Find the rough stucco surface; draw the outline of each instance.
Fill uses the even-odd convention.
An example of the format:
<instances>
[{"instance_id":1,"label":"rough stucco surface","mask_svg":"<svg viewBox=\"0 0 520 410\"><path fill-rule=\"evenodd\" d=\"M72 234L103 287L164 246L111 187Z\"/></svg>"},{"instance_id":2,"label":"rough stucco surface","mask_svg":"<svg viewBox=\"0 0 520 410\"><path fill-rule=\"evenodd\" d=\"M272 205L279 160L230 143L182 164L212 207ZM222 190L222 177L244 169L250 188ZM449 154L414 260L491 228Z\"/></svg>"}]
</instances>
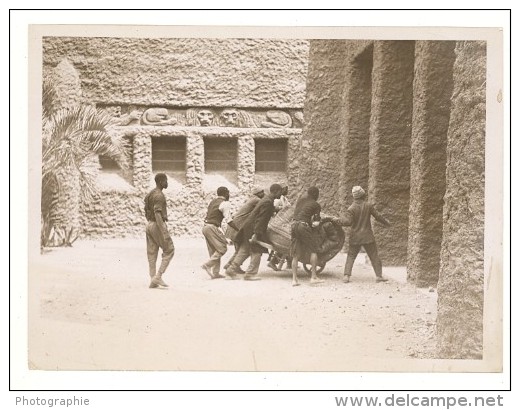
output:
<instances>
[{"instance_id":1,"label":"rough stucco surface","mask_svg":"<svg viewBox=\"0 0 520 410\"><path fill-rule=\"evenodd\" d=\"M255 159L254 138L289 138L289 146L297 144L301 136L301 130L293 129L248 129L213 127L168 127L136 126L134 127L115 127L110 130L116 136L124 136L133 139L133 185L123 183L122 179L108 188L103 189L93 202L82 205L83 236L91 238L108 237L142 236L145 228L145 220L143 208L143 199L147 192L154 187L151 157L151 138L174 137L186 138L187 146L187 155L185 177L176 179L170 175L168 189L164 192L168 202L169 221L168 225L173 235L199 235L203 225L207 204L215 196L217 187L224 184L230 188L232 209L236 210L248 198L255 183L263 186L267 191L271 183L285 183L289 180L294 181L296 177L292 174L298 167L293 163L298 160L297 152L288 156L288 174L280 173L254 176ZM204 175L204 138L238 138L237 157L238 168L235 174L236 185L223 175ZM294 187L289 184L290 192L295 192Z\"/></svg>"},{"instance_id":2,"label":"rough stucco surface","mask_svg":"<svg viewBox=\"0 0 520 410\"><path fill-rule=\"evenodd\" d=\"M450 101L453 89L453 67L455 42L435 41L417 41L415 48L415 62L413 118L411 152L410 189L410 211L409 215L407 276L409 280L420 286L428 286L437 284L440 262L440 251L442 236L442 213L445 188L446 158L446 143L450 114Z\"/></svg>"},{"instance_id":3,"label":"rough stucco surface","mask_svg":"<svg viewBox=\"0 0 520 410\"><path fill-rule=\"evenodd\" d=\"M456 43L455 51L456 57L454 67L454 90L452 100L452 109L448 132L446 185L445 204L443 214L443 236L441 252L441 264L438 288L438 317L437 321L438 343L438 352L441 358L482 359L484 283L484 234L485 138L486 42L465 41Z\"/></svg>"},{"instance_id":4,"label":"rough stucco surface","mask_svg":"<svg viewBox=\"0 0 520 410\"><path fill-rule=\"evenodd\" d=\"M316 185L320 190L320 197L319 201L324 211L331 214L340 214L340 203L338 199L338 191L341 172L341 139L339 129L340 113L342 109L343 95L347 66L346 53L346 43L342 40L311 40L310 45L307 87L307 94L304 107L305 125L303 131L301 150L301 167L298 185L301 191L305 191L309 186Z\"/></svg>"},{"instance_id":5,"label":"rough stucco surface","mask_svg":"<svg viewBox=\"0 0 520 410\"><path fill-rule=\"evenodd\" d=\"M238 145L237 149L240 154L238 157L238 187L242 190L252 190L255 180L255 143L253 138L249 136L246 136L238 139Z\"/></svg>"},{"instance_id":6,"label":"rough stucco surface","mask_svg":"<svg viewBox=\"0 0 520 410\"><path fill-rule=\"evenodd\" d=\"M343 98L344 109L341 113L340 123L341 147L342 154L341 159L341 183L339 191L339 196L342 215L346 211L353 200L351 193L352 187L358 185L367 190L368 185L369 165L369 142L370 126L373 49L372 41L346 41L348 57L348 68Z\"/></svg>"},{"instance_id":7,"label":"rough stucco surface","mask_svg":"<svg viewBox=\"0 0 520 410\"><path fill-rule=\"evenodd\" d=\"M374 55L372 85L372 103L369 163L370 170L368 199L390 220L391 226L386 228L375 222L374 231L383 265L405 265L407 258L410 164L410 145L412 118L412 94L414 62L414 41L375 41L374 46Z\"/></svg>"},{"instance_id":8,"label":"rough stucco surface","mask_svg":"<svg viewBox=\"0 0 520 410\"><path fill-rule=\"evenodd\" d=\"M95 38L45 37L43 41L43 58L44 70L55 66L66 56L79 71L84 99L89 102L115 103L124 104L232 107L264 107L295 108L303 106L305 95L305 82L309 44L306 40L260 39L199 39L193 38L177 39Z\"/></svg>"},{"instance_id":9,"label":"rough stucco surface","mask_svg":"<svg viewBox=\"0 0 520 410\"><path fill-rule=\"evenodd\" d=\"M299 173L302 166L301 158L302 154L301 149L302 133L300 133L292 136L288 141L288 154L287 175L287 179L286 183L290 189L289 192L288 199L293 203L295 203L298 197L300 192L299 185Z\"/></svg>"},{"instance_id":10,"label":"rough stucco surface","mask_svg":"<svg viewBox=\"0 0 520 410\"><path fill-rule=\"evenodd\" d=\"M52 109L55 110L65 108L69 108L76 105L82 101L82 94L81 83L79 74L71 62L64 58L51 72L53 77L55 87L54 88L56 95L54 102L57 105Z\"/></svg>"},{"instance_id":11,"label":"rough stucco surface","mask_svg":"<svg viewBox=\"0 0 520 410\"><path fill-rule=\"evenodd\" d=\"M204 141L202 136L198 135L189 135L186 139L186 182L188 186L196 187L200 187L203 181L204 169ZM152 172L150 166L149 172Z\"/></svg>"},{"instance_id":12,"label":"rough stucco surface","mask_svg":"<svg viewBox=\"0 0 520 410\"><path fill-rule=\"evenodd\" d=\"M121 189L101 192L94 201L82 204L81 221L83 225L83 236L89 238L99 238L140 237L144 235L146 223L144 212L144 195L155 186L151 183L139 193L135 188L128 192ZM191 236L200 236L209 201L216 196L216 186L211 190L205 191L185 185L179 186L171 184L164 192L167 199L169 221L167 223L170 233L174 236L186 235ZM232 191L230 200L233 213L237 210L241 204L247 200L251 194L249 191Z\"/></svg>"},{"instance_id":13,"label":"rough stucco surface","mask_svg":"<svg viewBox=\"0 0 520 410\"><path fill-rule=\"evenodd\" d=\"M129 193L118 190L106 191L97 196L93 202L83 203L82 221L84 225L83 236L88 237L135 237L142 236L145 230L146 220L144 213L144 196L154 186L150 184L141 194L132 189ZM203 208L194 207L193 203L199 202L204 203L204 194L185 186L181 189L169 188L164 191L167 200L169 220L167 224L172 235L199 234L197 228L203 226L198 223L195 227L190 223L190 219L204 219ZM212 195L208 193L208 199Z\"/></svg>"},{"instance_id":14,"label":"rough stucco surface","mask_svg":"<svg viewBox=\"0 0 520 410\"><path fill-rule=\"evenodd\" d=\"M93 238L143 235L145 222L142 207L142 198L153 185L151 138L179 137L186 139L186 171L169 174L170 186L167 191L171 215L169 225L173 234L200 234L206 206L220 184L230 187L233 206L237 206L250 195L254 183L295 182L298 158L290 152L285 174L255 176L254 138L288 138L290 147L299 146L303 118L302 109L304 101L309 43L305 40L261 39L167 39L48 37L43 39L43 70L46 76L67 58L63 89L69 93L78 91L81 100L111 114L115 119L110 131L114 135L128 138L132 144L130 175L100 169L97 183L101 191L94 201L81 205L81 220L84 236ZM204 138L238 138L237 168L235 172L206 174L204 168ZM163 110L175 124L161 124L147 114ZM238 114L237 123L230 125L224 121L224 113L229 108ZM214 118L210 126L204 126L198 116L202 111L212 112ZM68 85L72 81L77 85L73 89ZM145 120L158 123L148 125Z\"/></svg>"},{"instance_id":15,"label":"rough stucco surface","mask_svg":"<svg viewBox=\"0 0 520 410\"><path fill-rule=\"evenodd\" d=\"M152 170L152 158L151 160L152 147L151 138L143 134L138 134L133 137L133 185L139 189L143 189L148 186L148 184L151 178Z\"/></svg>"},{"instance_id":16,"label":"rough stucco surface","mask_svg":"<svg viewBox=\"0 0 520 410\"><path fill-rule=\"evenodd\" d=\"M70 168L61 170L56 175L60 186L57 204L53 211L54 227L58 232L69 232L72 231L78 234L80 230L80 216L79 218L81 194L80 173L74 166ZM80 103L82 94L80 83L79 75L73 66L67 60L63 60L50 74L54 77L56 97L54 110L76 106Z\"/></svg>"}]
</instances>

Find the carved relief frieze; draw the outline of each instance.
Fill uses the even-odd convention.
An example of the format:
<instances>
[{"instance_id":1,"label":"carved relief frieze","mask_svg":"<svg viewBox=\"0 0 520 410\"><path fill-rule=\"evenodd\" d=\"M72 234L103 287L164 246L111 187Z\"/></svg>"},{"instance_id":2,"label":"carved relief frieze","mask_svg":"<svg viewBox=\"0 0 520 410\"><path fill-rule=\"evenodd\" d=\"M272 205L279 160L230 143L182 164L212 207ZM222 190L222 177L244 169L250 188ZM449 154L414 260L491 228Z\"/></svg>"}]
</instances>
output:
<instances>
[{"instance_id":1,"label":"carved relief frieze","mask_svg":"<svg viewBox=\"0 0 520 410\"><path fill-rule=\"evenodd\" d=\"M271 110L266 112L266 121L262 121L261 126L265 128L290 128L292 125L292 119L290 115L283 111L279 110Z\"/></svg>"},{"instance_id":2,"label":"carved relief frieze","mask_svg":"<svg viewBox=\"0 0 520 410\"><path fill-rule=\"evenodd\" d=\"M170 115L167 108L149 108L143 113L141 121L143 125L152 125L159 126L174 125L177 123L177 119L171 116Z\"/></svg>"},{"instance_id":3,"label":"carved relief frieze","mask_svg":"<svg viewBox=\"0 0 520 410\"><path fill-rule=\"evenodd\" d=\"M303 128L303 111L295 109L244 109L231 107L227 108L202 107L196 108L162 107L151 107L132 105L98 104L98 109L106 112L113 118L112 124L118 126L132 126L136 125L153 126L179 126L212 127L255 128Z\"/></svg>"},{"instance_id":4,"label":"carved relief frieze","mask_svg":"<svg viewBox=\"0 0 520 410\"><path fill-rule=\"evenodd\" d=\"M215 116L213 112L211 110L207 109L201 109L197 114L197 118L199 122L199 125L205 127L214 125L213 124L213 120Z\"/></svg>"},{"instance_id":5,"label":"carved relief frieze","mask_svg":"<svg viewBox=\"0 0 520 410\"><path fill-rule=\"evenodd\" d=\"M239 113L236 109L226 109L221 112L220 117L221 122L222 126L231 127L235 127L238 125L238 121Z\"/></svg>"}]
</instances>

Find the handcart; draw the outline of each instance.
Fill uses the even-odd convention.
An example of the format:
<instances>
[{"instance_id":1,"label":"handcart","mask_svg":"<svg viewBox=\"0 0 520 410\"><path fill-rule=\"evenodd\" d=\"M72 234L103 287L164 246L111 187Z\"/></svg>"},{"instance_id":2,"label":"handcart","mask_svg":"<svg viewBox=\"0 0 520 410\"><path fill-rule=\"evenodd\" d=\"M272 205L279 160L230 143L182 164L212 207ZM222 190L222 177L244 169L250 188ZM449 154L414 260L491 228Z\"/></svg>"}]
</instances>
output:
<instances>
[{"instance_id":1,"label":"handcart","mask_svg":"<svg viewBox=\"0 0 520 410\"><path fill-rule=\"evenodd\" d=\"M337 254L343 247L345 239L345 235L342 227L334 222L327 219L326 215L321 215L325 222L321 222L316 226L312 228L317 238L320 245L318 253L317 270L318 273L322 272L325 267L327 262L337 255ZM258 242L262 246L286 256L289 256L291 252L291 227L293 220L294 210L294 206L290 206L279 211L270 221L267 230L267 238L270 243ZM306 255L298 261L301 262L306 272L311 273L310 259L310 255Z\"/></svg>"}]
</instances>

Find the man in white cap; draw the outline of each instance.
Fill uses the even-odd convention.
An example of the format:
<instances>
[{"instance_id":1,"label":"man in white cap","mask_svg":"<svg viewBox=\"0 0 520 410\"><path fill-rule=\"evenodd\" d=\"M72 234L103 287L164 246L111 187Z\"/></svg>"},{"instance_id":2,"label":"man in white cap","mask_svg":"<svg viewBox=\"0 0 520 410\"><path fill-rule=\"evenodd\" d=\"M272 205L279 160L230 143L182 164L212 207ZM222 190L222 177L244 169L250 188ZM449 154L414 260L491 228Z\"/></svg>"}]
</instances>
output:
<instances>
[{"instance_id":1,"label":"man in white cap","mask_svg":"<svg viewBox=\"0 0 520 410\"><path fill-rule=\"evenodd\" d=\"M366 194L362 187L358 186L353 186L352 191L354 201L348 209L344 218L334 219L335 222L344 226L350 226L351 230L349 240L349 247L346 264L344 270L344 282L349 283L354 262L361 248L364 248L370 260L376 275L376 282L385 282L388 280L382 276L382 263L379 257L371 223L371 216L385 226L391 225L375 208L373 204L366 202Z\"/></svg>"}]
</instances>

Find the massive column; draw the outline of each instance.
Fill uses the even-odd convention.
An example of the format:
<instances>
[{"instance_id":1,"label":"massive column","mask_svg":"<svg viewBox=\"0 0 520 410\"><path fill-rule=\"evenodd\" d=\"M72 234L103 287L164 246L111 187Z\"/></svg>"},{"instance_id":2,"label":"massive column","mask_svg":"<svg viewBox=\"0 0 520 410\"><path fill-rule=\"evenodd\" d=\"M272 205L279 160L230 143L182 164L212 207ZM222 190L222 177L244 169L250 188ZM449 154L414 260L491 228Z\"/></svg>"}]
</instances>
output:
<instances>
[{"instance_id":1,"label":"massive column","mask_svg":"<svg viewBox=\"0 0 520 410\"><path fill-rule=\"evenodd\" d=\"M442 220L443 198L445 190L446 156L446 143L450 112L450 101L453 90L453 70L455 42L441 41L417 41L415 48L415 73L413 91L413 112L411 150L409 223L408 232L408 253L407 272L408 280L420 286L435 285L438 281L440 261L440 252L442 236Z\"/></svg>"},{"instance_id":2,"label":"massive column","mask_svg":"<svg viewBox=\"0 0 520 410\"><path fill-rule=\"evenodd\" d=\"M147 192L153 184L152 160L151 156L152 152L152 143L151 138L148 134L138 133L133 137L133 183L139 192Z\"/></svg>"},{"instance_id":3,"label":"massive column","mask_svg":"<svg viewBox=\"0 0 520 410\"><path fill-rule=\"evenodd\" d=\"M201 188L204 172L204 144L203 137L199 135L188 135L186 139L186 185L191 188L197 189Z\"/></svg>"},{"instance_id":4,"label":"massive column","mask_svg":"<svg viewBox=\"0 0 520 410\"><path fill-rule=\"evenodd\" d=\"M301 150L301 166L298 185L301 191L314 184L320 188L320 202L325 212L339 214L340 206L338 191L341 171L340 167L341 159L340 113L345 110L342 105L347 62L345 40L312 40L310 46L308 75L307 82L307 90L304 111L305 122L302 139Z\"/></svg>"},{"instance_id":5,"label":"massive column","mask_svg":"<svg viewBox=\"0 0 520 410\"><path fill-rule=\"evenodd\" d=\"M238 138L238 148L237 146L238 154L238 187L240 191L249 192L253 187L255 179L255 140L250 136L243 136Z\"/></svg>"},{"instance_id":6,"label":"massive column","mask_svg":"<svg viewBox=\"0 0 520 410\"><path fill-rule=\"evenodd\" d=\"M410 146L412 118L412 93L414 69L414 41L375 41L374 46L372 81L372 105L370 135L369 169L369 199L387 216L391 223L391 227L385 228L375 223L374 231L384 265L406 265L407 254L410 168Z\"/></svg>"},{"instance_id":7,"label":"massive column","mask_svg":"<svg viewBox=\"0 0 520 410\"><path fill-rule=\"evenodd\" d=\"M438 353L441 358L482 359L484 286L484 209L486 93L486 42L462 41L456 43L455 52L456 56L453 70L454 86L451 115L448 132L447 147L446 193L443 214L443 232L438 290L438 314L437 321L438 343Z\"/></svg>"},{"instance_id":8,"label":"massive column","mask_svg":"<svg viewBox=\"0 0 520 410\"><path fill-rule=\"evenodd\" d=\"M297 199L299 179L298 181L299 171L303 165L300 160L301 154L301 141L302 137L301 133L295 134L288 138L288 150L287 173L287 181L289 188L289 197L291 202L295 203Z\"/></svg>"},{"instance_id":9,"label":"massive column","mask_svg":"<svg viewBox=\"0 0 520 410\"><path fill-rule=\"evenodd\" d=\"M80 210L81 200L81 179L80 172L76 166L62 167L55 170L55 174L59 188L56 192L57 200L55 204L51 204L50 213L50 217L54 232L52 239L45 238L47 245L56 245L58 246L69 245L76 239L81 232ZM81 81L78 72L69 60L63 59L56 67L52 74L55 97L52 102L54 106L46 108L53 112L60 110L74 108L80 105L82 96ZM59 135L52 138L63 137ZM46 191L41 193L45 195Z\"/></svg>"},{"instance_id":10,"label":"massive column","mask_svg":"<svg viewBox=\"0 0 520 410\"><path fill-rule=\"evenodd\" d=\"M367 189L368 185L369 165L369 144L372 86L373 46L372 42L348 41L347 48L350 52L348 69L343 98L344 111L341 132L341 180L340 191L341 211L342 215L352 201L351 190L353 186L359 185Z\"/></svg>"}]
</instances>

